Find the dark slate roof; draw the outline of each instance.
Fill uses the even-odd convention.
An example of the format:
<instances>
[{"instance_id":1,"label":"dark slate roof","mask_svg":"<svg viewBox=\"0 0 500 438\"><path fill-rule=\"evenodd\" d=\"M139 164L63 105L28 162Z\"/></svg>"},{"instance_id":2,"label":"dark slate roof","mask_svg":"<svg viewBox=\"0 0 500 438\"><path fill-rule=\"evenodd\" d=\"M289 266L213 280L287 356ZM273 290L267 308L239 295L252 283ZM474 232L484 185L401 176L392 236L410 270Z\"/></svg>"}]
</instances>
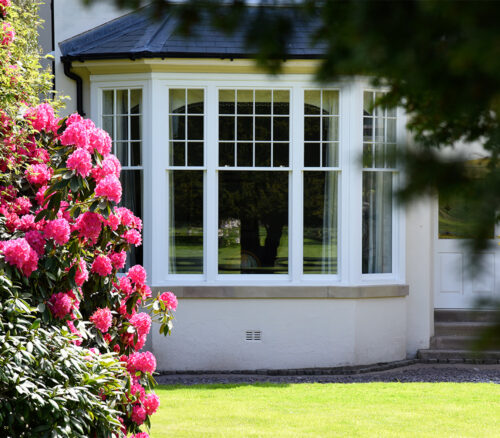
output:
<instances>
[{"instance_id":1,"label":"dark slate roof","mask_svg":"<svg viewBox=\"0 0 500 438\"><path fill-rule=\"evenodd\" d=\"M247 19L242 20L242 24L235 33L228 35L213 28L206 18L195 27L192 35L185 37L176 33L178 18L170 12L160 19L152 19L152 10L150 6L111 21L60 43L63 60L127 59L180 57L199 58L250 58L254 52L245 45L245 24L252 19L251 14L259 13L257 7L248 7L245 11ZM321 58L325 51L323 45L312 45L311 40L312 35L319 25L319 20L303 19L291 8L280 8L280 13L291 14L293 26L292 37L288 40L286 59L308 59ZM274 13L270 7L266 13Z\"/></svg>"}]
</instances>

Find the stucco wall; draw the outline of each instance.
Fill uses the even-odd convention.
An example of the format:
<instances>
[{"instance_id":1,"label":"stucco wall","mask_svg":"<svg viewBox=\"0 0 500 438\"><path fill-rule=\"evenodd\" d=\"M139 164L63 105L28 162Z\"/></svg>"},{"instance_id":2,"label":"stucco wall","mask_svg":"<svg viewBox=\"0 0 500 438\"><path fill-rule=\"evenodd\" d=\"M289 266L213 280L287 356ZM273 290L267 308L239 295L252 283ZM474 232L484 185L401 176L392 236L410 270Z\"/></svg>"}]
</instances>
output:
<instances>
[{"instance_id":1,"label":"stucco wall","mask_svg":"<svg viewBox=\"0 0 500 438\"><path fill-rule=\"evenodd\" d=\"M249 300L218 300L186 299L180 300L173 333L168 339L154 331L152 345L160 370L200 370L280 368L327 367L349 364L362 364L403 359L406 355L406 327L405 298L353 300L277 299ZM245 341L246 330L262 330L262 342Z\"/></svg>"}]
</instances>

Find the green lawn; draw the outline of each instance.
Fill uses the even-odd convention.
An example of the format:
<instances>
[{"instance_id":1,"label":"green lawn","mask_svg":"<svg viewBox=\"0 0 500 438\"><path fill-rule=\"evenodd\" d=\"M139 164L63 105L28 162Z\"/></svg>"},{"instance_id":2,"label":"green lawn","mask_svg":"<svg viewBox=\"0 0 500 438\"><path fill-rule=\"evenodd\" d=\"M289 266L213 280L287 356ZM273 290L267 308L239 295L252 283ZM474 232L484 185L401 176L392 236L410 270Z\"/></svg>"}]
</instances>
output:
<instances>
[{"instance_id":1,"label":"green lawn","mask_svg":"<svg viewBox=\"0 0 500 438\"><path fill-rule=\"evenodd\" d=\"M161 398L161 408L153 418L152 438L177 437L392 437L500 437L500 385L491 384L451 383L369 383L365 384L307 384L285 385L266 384L248 385L203 385L187 387L183 386L159 386L157 392Z\"/></svg>"}]
</instances>

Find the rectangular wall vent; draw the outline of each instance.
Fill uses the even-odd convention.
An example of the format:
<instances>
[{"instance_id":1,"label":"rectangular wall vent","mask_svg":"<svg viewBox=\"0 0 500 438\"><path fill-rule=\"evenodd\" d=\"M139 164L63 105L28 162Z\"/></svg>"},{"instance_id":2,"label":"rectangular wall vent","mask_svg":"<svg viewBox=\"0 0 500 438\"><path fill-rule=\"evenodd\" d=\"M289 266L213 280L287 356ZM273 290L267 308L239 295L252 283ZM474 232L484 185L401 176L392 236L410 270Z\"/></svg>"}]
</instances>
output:
<instances>
[{"instance_id":1,"label":"rectangular wall vent","mask_svg":"<svg viewBox=\"0 0 500 438\"><path fill-rule=\"evenodd\" d=\"M245 340L248 341L261 341L262 339L262 332L259 330L249 330L245 331Z\"/></svg>"}]
</instances>

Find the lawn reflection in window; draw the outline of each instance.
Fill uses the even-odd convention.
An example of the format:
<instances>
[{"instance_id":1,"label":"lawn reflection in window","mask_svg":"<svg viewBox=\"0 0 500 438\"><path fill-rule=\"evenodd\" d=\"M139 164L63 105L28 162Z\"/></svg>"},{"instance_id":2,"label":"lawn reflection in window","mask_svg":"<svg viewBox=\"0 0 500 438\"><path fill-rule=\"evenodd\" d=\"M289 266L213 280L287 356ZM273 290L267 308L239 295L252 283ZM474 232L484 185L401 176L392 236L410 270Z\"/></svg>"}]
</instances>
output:
<instances>
[{"instance_id":1,"label":"lawn reflection in window","mask_svg":"<svg viewBox=\"0 0 500 438\"><path fill-rule=\"evenodd\" d=\"M223 274L288 274L288 194L290 155L289 147L290 135L290 90L232 90L219 90L219 185L218 273ZM248 170L237 171L233 168L243 168Z\"/></svg>"}]
</instances>

